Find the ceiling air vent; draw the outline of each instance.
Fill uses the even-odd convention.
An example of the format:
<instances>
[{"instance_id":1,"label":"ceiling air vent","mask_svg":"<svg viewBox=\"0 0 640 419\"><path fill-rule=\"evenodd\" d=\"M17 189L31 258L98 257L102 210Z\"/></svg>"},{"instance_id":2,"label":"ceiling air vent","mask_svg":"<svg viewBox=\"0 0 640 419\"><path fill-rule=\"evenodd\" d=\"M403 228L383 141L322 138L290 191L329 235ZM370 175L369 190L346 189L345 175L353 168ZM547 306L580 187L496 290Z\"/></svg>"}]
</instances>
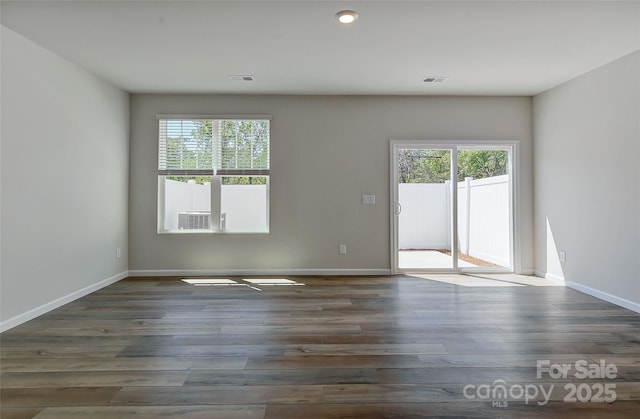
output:
<instances>
[{"instance_id":1,"label":"ceiling air vent","mask_svg":"<svg viewBox=\"0 0 640 419\"><path fill-rule=\"evenodd\" d=\"M230 79L235 82L252 82L255 80L253 75L229 75Z\"/></svg>"},{"instance_id":2,"label":"ceiling air vent","mask_svg":"<svg viewBox=\"0 0 640 419\"><path fill-rule=\"evenodd\" d=\"M449 77L443 77L437 76L439 77L434 76L431 76L424 78L423 81L425 83L433 84L445 82L448 78Z\"/></svg>"}]
</instances>

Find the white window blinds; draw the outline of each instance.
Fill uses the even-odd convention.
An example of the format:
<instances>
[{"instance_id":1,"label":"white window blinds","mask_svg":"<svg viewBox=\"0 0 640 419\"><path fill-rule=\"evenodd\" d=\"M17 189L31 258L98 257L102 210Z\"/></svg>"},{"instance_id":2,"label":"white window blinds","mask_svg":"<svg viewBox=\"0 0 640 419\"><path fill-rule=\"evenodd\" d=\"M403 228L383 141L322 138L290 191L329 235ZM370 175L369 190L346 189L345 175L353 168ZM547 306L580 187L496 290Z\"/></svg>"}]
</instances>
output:
<instances>
[{"instance_id":1,"label":"white window blinds","mask_svg":"<svg viewBox=\"0 0 640 419\"><path fill-rule=\"evenodd\" d=\"M270 167L270 121L266 119L177 119L159 117L159 154L158 165L159 175L206 175L239 176L268 176Z\"/></svg>"}]
</instances>

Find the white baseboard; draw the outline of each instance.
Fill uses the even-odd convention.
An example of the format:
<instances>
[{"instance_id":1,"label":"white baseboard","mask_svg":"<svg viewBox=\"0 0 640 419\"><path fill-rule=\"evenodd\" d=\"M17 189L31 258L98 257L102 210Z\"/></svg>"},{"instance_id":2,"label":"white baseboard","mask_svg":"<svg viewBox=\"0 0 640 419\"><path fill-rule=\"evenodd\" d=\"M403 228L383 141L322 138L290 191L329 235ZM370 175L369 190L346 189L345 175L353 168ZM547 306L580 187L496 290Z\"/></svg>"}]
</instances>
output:
<instances>
[{"instance_id":1,"label":"white baseboard","mask_svg":"<svg viewBox=\"0 0 640 419\"><path fill-rule=\"evenodd\" d=\"M571 288L575 290L579 291L597 298L625 308L635 312L640 313L640 304L596 289L590 287L582 284L571 281L565 281L567 287Z\"/></svg>"},{"instance_id":2,"label":"white baseboard","mask_svg":"<svg viewBox=\"0 0 640 419\"><path fill-rule=\"evenodd\" d=\"M129 272L125 271L94 284L73 292L57 299L1 322L0 323L0 332L3 332L35 318L61 306L100 289L127 277Z\"/></svg>"},{"instance_id":3,"label":"white baseboard","mask_svg":"<svg viewBox=\"0 0 640 419\"><path fill-rule=\"evenodd\" d=\"M262 275L266 276L281 275L318 276L342 276L391 275L390 269L212 269L210 270L129 270L129 276L139 277L154 276L251 276Z\"/></svg>"},{"instance_id":4,"label":"white baseboard","mask_svg":"<svg viewBox=\"0 0 640 419\"><path fill-rule=\"evenodd\" d=\"M535 270L534 272L535 276L547 279L561 284L565 284L566 286L565 280L564 278L559 276L541 271Z\"/></svg>"}]
</instances>

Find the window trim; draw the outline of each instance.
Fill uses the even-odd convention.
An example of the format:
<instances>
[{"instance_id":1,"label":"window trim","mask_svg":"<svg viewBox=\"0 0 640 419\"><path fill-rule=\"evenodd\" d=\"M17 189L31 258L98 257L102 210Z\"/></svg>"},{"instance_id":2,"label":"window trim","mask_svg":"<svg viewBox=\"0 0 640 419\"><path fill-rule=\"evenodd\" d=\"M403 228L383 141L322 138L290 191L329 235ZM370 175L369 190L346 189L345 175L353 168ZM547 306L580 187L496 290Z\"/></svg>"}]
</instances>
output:
<instances>
[{"instance_id":1,"label":"window trim","mask_svg":"<svg viewBox=\"0 0 640 419\"><path fill-rule=\"evenodd\" d=\"M269 169L224 169L220 168L204 169L157 169L157 234L268 234L270 230L269 224L270 214L270 174L271 168L269 163ZM217 225L212 219L222 220L220 210L215 210L214 201L220 201L221 195L221 180L223 176L259 176L266 177L266 230L253 230L249 231L237 230L229 230L217 228L201 229L165 229L166 194L163 180L168 176L211 176L211 194L212 206L210 212L210 227ZM162 120L256 120L269 121L269 155L271 155L271 126L272 116L265 114L168 114L160 113L155 115L158 122ZM156 141L160 141L160 132L158 131L156 137ZM159 162L160 154L155 161ZM159 130L160 124L156 125ZM158 144L158 153L160 149Z\"/></svg>"}]
</instances>

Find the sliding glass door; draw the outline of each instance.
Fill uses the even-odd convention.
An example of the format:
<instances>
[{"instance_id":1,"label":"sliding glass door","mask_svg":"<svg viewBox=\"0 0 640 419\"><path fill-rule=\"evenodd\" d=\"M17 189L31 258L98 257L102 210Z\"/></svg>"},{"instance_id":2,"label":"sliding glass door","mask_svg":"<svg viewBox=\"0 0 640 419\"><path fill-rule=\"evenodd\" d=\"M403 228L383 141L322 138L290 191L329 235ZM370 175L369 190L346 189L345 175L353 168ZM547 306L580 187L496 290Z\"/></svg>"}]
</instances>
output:
<instances>
[{"instance_id":1,"label":"sliding glass door","mask_svg":"<svg viewBox=\"0 0 640 419\"><path fill-rule=\"evenodd\" d=\"M451 170L453 149L410 146L397 148L397 174L396 185L397 191L396 208L397 218L398 268L404 269L455 268L452 255L453 241L451 226L451 216L453 203L451 189Z\"/></svg>"},{"instance_id":2,"label":"sliding glass door","mask_svg":"<svg viewBox=\"0 0 640 419\"><path fill-rule=\"evenodd\" d=\"M441 143L417 142L391 142L392 172L392 260L394 272L429 271L513 271L513 202L512 179L514 144Z\"/></svg>"}]
</instances>

